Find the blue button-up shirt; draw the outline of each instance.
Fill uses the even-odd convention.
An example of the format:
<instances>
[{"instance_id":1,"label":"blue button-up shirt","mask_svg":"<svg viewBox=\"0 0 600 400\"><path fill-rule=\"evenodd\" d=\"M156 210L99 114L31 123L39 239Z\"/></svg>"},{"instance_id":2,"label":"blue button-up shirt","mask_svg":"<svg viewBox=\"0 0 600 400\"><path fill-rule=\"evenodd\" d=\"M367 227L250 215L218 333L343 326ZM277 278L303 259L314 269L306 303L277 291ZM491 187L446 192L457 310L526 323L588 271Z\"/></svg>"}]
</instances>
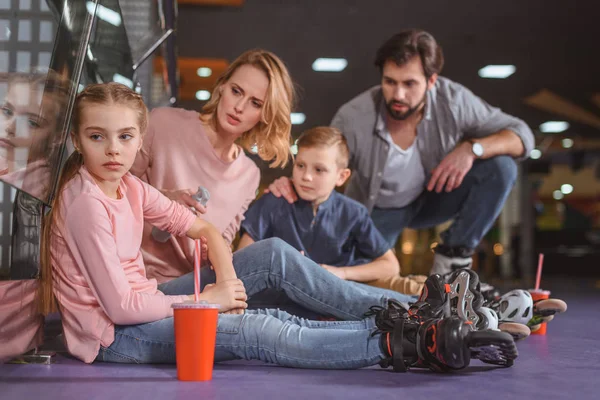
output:
<instances>
[{"instance_id":1,"label":"blue button-up shirt","mask_svg":"<svg viewBox=\"0 0 600 400\"><path fill-rule=\"evenodd\" d=\"M312 203L301 199L290 205L285 199L276 197L271 194L265 194L249 208L241 225L241 233L247 233L255 241L276 237L283 240L317 263L335 266L352 266L367 263L387 252L390 248L373 223L365 206L333 190L329 198L319 206L314 216Z\"/></svg>"}]
</instances>

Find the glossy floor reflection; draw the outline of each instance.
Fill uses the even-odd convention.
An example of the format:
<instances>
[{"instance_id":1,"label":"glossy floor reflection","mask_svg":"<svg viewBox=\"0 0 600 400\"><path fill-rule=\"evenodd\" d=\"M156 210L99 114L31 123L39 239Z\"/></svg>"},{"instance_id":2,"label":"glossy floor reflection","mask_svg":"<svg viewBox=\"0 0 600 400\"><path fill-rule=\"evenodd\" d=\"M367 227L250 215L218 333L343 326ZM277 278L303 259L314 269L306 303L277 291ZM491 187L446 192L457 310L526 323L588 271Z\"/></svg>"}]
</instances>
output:
<instances>
[{"instance_id":1,"label":"glossy floor reflection","mask_svg":"<svg viewBox=\"0 0 600 400\"><path fill-rule=\"evenodd\" d=\"M548 327L548 336L533 336L519 343L520 355L513 368L499 369L475 362L467 370L445 375L415 370L406 374L395 374L377 367L355 371L324 371L288 369L254 362L232 362L216 366L213 381L205 383L183 383L177 381L175 367L163 365L150 366L103 364L88 365L62 357L52 366L30 365L0 365L0 399L96 399L119 398L168 399L269 399L273 398L300 399L342 398L347 399L421 399L428 398L485 399L528 398L551 399L600 399L593 383L600 372L600 289L595 281L557 281L546 289L553 290L553 296L563 298L570 305L567 313L556 318Z\"/></svg>"}]
</instances>

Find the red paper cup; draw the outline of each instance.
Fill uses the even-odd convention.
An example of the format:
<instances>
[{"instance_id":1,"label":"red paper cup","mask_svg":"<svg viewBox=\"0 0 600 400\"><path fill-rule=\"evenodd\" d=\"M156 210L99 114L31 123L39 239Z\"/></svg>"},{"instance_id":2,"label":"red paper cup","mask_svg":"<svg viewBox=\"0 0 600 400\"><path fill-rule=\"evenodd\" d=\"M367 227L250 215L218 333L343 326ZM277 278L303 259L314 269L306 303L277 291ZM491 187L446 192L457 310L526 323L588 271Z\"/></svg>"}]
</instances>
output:
<instances>
[{"instance_id":1,"label":"red paper cup","mask_svg":"<svg viewBox=\"0 0 600 400\"><path fill-rule=\"evenodd\" d=\"M529 289L529 293L530 293L534 302L540 300L544 300L549 298L551 292L546 290L538 289ZM546 335L547 327L547 323L543 322L538 330L530 332L533 334L542 335Z\"/></svg>"},{"instance_id":2,"label":"red paper cup","mask_svg":"<svg viewBox=\"0 0 600 400\"><path fill-rule=\"evenodd\" d=\"M188 302L173 304L176 355L177 373L178 379L184 381L207 381L212 379L219 305L203 301L199 302Z\"/></svg>"}]
</instances>

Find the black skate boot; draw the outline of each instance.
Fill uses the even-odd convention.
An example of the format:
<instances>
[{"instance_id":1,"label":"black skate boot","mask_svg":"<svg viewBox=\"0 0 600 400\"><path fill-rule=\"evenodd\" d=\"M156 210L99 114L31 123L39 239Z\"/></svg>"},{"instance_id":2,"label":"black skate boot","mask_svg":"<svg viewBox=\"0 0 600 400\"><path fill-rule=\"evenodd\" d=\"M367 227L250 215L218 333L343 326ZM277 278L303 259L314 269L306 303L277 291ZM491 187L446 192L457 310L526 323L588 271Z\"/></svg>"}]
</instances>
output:
<instances>
[{"instance_id":1,"label":"black skate boot","mask_svg":"<svg viewBox=\"0 0 600 400\"><path fill-rule=\"evenodd\" d=\"M429 276L425 282L422 290L417 302L411 305L407 312L411 316L417 316L421 318L440 318L449 317L451 313L449 298L451 288L440 275L436 274Z\"/></svg>"},{"instance_id":2,"label":"black skate boot","mask_svg":"<svg viewBox=\"0 0 600 400\"><path fill-rule=\"evenodd\" d=\"M507 333L496 331L476 331L472 329L472 325L456 316L452 316L444 319L429 319L422 321L407 319L399 319L395 321L393 330L388 330L389 323L381 326L381 346L384 352L388 357L381 366L392 365L395 372L406 372L410 367L425 368L439 372L462 369L469 365L471 359L475 358L487 363L505 366L511 366L518 355L517 349L511 336Z\"/></svg>"}]
</instances>

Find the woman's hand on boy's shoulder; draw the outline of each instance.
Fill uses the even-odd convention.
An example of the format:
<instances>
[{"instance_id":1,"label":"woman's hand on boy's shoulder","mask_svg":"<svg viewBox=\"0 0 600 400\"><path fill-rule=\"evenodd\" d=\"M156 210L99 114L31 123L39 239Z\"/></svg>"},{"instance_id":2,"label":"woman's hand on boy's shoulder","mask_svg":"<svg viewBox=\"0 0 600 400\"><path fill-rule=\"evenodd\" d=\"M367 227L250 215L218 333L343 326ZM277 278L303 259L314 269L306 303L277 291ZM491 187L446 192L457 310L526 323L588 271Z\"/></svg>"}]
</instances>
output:
<instances>
[{"instance_id":1,"label":"woman's hand on boy's shoulder","mask_svg":"<svg viewBox=\"0 0 600 400\"><path fill-rule=\"evenodd\" d=\"M276 197L283 197L291 204L298 200L298 197L294 189L291 179L288 177L281 177L273 181L263 193L272 193Z\"/></svg>"}]
</instances>

